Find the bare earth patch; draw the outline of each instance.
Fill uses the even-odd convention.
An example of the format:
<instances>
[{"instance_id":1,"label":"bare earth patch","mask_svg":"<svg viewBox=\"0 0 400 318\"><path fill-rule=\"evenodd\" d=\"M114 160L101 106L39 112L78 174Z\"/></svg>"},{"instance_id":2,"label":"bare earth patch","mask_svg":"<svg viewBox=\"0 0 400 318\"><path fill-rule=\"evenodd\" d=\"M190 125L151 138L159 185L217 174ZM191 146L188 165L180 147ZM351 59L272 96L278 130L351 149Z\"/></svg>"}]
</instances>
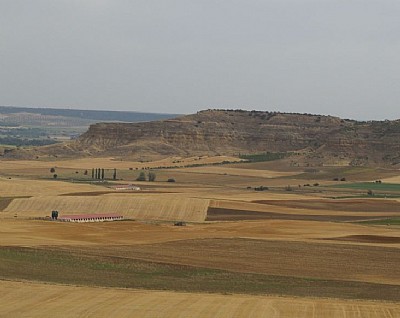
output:
<instances>
[{"instance_id":1,"label":"bare earth patch","mask_svg":"<svg viewBox=\"0 0 400 318\"><path fill-rule=\"evenodd\" d=\"M362 242L363 243L371 243L392 244L399 244L400 242L400 236L398 237L387 236L369 235L351 235L347 236L339 237L335 238L331 238L331 240L342 241Z\"/></svg>"},{"instance_id":2,"label":"bare earth patch","mask_svg":"<svg viewBox=\"0 0 400 318\"><path fill-rule=\"evenodd\" d=\"M329 215L330 214L323 215L319 215L311 214L313 215L301 214L289 214L269 212L265 212L242 210L238 210L218 208L209 207L207 212L207 216L206 221L230 221L253 220L278 219L283 220L303 220L314 221L337 222L361 221L370 220L375 220L377 216L363 216Z\"/></svg>"},{"instance_id":3,"label":"bare earth patch","mask_svg":"<svg viewBox=\"0 0 400 318\"><path fill-rule=\"evenodd\" d=\"M317 210L347 211L352 212L376 212L380 211L385 212L400 212L400 203L395 200L387 200L365 199L354 199L334 200L324 199L326 200L311 199L307 200L256 200L252 202L256 203L288 207L289 208L299 208Z\"/></svg>"}]
</instances>

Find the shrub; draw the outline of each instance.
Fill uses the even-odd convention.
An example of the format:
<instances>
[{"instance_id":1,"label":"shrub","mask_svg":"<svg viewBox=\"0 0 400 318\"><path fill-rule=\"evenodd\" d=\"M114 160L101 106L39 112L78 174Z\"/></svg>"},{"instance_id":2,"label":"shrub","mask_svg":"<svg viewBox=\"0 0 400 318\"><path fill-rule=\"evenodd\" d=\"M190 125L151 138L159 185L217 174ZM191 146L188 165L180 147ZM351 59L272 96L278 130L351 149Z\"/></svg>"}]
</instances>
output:
<instances>
[{"instance_id":1,"label":"shrub","mask_svg":"<svg viewBox=\"0 0 400 318\"><path fill-rule=\"evenodd\" d=\"M57 179L58 175L56 174L54 174L53 177L55 179Z\"/></svg>"},{"instance_id":2,"label":"shrub","mask_svg":"<svg viewBox=\"0 0 400 318\"><path fill-rule=\"evenodd\" d=\"M262 186L257 187L253 188L256 190L254 191L263 191L268 190L268 187Z\"/></svg>"},{"instance_id":3,"label":"shrub","mask_svg":"<svg viewBox=\"0 0 400 318\"><path fill-rule=\"evenodd\" d=\"M53 166L50 170L50 173L54 173L55 172L55 168Z\"/></svg>"},{"instance_id":4,"label":"shrub","mask_svg":"<svg viewBox=\"0 0 400 318\"><path fill-rule=\"evenodd\" d=\"M293 188L289 185L285 187L285 190L288 191L293 191Z\"/></svg>"},{"instance_id":5,"label":"shrub","mask_svg":"<svg viewBox=\"0 0 400 318\"><path fill-rule=\"evenodd\" d=\"M136 180L139 181L146 181L146 176L144 171L141 171L139 174L139 175Z\"/></svg>"}]
</instances>

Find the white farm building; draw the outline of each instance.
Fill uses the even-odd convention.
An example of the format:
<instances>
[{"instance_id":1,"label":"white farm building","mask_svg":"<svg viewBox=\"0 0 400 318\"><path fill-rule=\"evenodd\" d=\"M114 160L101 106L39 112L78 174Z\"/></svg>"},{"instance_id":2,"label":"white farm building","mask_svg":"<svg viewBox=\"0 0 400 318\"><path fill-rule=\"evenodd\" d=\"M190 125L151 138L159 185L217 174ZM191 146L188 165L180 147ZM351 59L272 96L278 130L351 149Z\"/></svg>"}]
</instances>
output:
<instances>
[{"instance_id":1,"label":"white farm building","mask_svg":"<svg viewBox=\"0 0 400 318\"><path fill-rule=\"evenodd\" d=\"M123 216L119 214L82 214L78 215L67 215L61 216L57 219L60 221L67 222L76 222L80 223L87 222L101 222L110 221L123 220Z\"/></svg>"}]
</instances>

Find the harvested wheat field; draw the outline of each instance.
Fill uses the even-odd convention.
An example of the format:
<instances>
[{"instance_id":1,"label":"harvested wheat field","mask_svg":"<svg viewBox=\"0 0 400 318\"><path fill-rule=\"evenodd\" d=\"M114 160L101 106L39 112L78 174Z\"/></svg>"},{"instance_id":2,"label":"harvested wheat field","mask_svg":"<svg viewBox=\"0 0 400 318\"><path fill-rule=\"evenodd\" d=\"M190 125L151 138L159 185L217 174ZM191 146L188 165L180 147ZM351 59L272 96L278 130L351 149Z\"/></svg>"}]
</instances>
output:
<instances>
[{"instance_id":1,"label":"harvested wheat field","mask_svg":"<svg viewBox=\"0 0 400 318\"><path fill-rule=\"evenodd\" d=\"M0 178L0 196L3 197L34 196L42 196L57 195L65 193L80 191L98 191L98 187L94 185L48 180L33 180L16 178L8 179L4 178Z\"/></svg>"},{"instance_id":2,"label":"harvested wheat field","mask_svg":"<svg viewBox=\"0 0 400 318\"><path fill-rule=\"evenodd\" d=\"M129 290L106 288L97 288L55 285L25 282L17 282L1 281L0 286L0 292L2 296L2 305L0 309L0 317L76 317L80 316L91 317L210 317L316 317L322 317L387 318L400 316L400 306L392 303L379 304L375 302L296 298L263 296L229 295L215 295L196 293L191 294L174 292L158 291Z\"/></svg>"},{"instance_id":3,"label":"harvested wheat field","mask_svg":"<svg viewBox=\"0 0 400 318\"><path fill-rule=\"evenodd\" d=\"M246 177L252 177L273 178L286 176L290 176L298 174L298 172L288 172L268 170L245 169L239 168L225 167L207 166L205 167L187 168L183 170L181 169L176 169L176 171L182 171L186 173L201 174L217 174L237 176Z\"/></svg>"},{"instance_id":4,"label":"harvested wheat field","mask_svg":"<svg viewBox=\"0 0 400 318\"><path fill-rule=\"evenodd\" d=\"M14 199L3 211L0 215L7 216L11 216L16 214L20 217L43 217L49 214L53 210L58 210L65 214L79 214L102 213L118 212L126 217L145 220L168 220L172 221L177 220L196 222L204 221L207 209L209 204L208 200L182 197L177 197L174 195L143 195L137 196L122 194L114 194L116 195L92 196L68 196L21 198Z\"/></svg>"}]
</instances>

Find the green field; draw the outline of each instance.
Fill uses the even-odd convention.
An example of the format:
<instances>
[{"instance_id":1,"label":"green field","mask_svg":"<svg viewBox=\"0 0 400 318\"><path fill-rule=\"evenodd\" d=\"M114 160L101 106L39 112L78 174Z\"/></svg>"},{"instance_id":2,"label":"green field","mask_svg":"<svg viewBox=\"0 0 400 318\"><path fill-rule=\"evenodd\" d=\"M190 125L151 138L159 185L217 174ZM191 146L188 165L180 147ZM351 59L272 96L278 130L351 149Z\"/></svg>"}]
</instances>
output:
<instances>
[{"instance_id":1,"label":"green field","mask_svg":"<svg viewBox=\"0 0 400 318\"><path fill-rule=\"evenodd\" d=\"M350 189L361 190L368 190L384 192L387 191L400 192L400 184L385 183L365 182L359 182L361 183L356 183L340 184L331 186L331 187L338 188Z\"/></svg>"}]
</instances>

